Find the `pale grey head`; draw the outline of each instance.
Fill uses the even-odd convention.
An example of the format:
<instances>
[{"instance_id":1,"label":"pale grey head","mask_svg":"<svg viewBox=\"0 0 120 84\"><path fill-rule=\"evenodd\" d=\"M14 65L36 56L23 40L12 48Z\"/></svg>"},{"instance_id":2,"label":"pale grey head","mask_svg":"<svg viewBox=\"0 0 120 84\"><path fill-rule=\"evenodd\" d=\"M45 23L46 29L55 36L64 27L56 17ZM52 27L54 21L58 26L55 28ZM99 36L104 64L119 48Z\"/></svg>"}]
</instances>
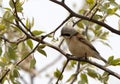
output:
<instances>
[{"instance_id":1,"label":"pale grey head","mask_svg":"<svg viewBox=\"0 0 120 84\"><path fill-rule=\"evenodd\" d=\"M61 32L61 36L70 37L76 35L78 32L72 27L66 26L62 28Z\"/></svg>"}]
</instances>

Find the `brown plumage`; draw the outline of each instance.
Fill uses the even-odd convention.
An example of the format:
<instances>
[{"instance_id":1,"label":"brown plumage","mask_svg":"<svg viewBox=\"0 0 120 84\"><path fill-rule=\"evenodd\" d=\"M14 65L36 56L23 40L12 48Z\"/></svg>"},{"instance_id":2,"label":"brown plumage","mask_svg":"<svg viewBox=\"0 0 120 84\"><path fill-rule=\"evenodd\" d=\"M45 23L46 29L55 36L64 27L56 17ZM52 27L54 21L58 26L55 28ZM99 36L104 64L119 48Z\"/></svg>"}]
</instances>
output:
<instances>
[{"instance_id":1,"label":"brown plumage","mask_svg":"<svg viewBox=\"0 0 120 84\"><path fill-rule=\"evenodd\" d=\"M63 27L63 29L61 31L61 36L63 36L66 41L67 44L69 49L72 54L72 55L82 57L86 56L87 57L91 57L89 56L94 57L95 57L95 58L103 60L106 64L107 61L102 57L101 57L99 53L95 48L88 40L84 38L84 36L79 33L74 29L69 27Z\"/></svg>"}]
</instances>

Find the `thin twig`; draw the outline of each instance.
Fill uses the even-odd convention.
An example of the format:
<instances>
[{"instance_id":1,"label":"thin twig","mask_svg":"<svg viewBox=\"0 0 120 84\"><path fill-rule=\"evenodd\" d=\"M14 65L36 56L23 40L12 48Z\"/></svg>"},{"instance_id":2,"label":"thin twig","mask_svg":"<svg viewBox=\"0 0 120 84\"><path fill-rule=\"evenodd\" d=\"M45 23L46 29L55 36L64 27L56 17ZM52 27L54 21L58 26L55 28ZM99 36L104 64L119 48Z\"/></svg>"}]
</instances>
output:
<instances>
[{"instance_id":1,"label":"thin twig","mask_svg":"<svg viewBox=\"0 0 120 84\"><path fill-rule=\"evenodd\" d=\"M59 76L56 82L56 84L58 84L59 81L66 67L69 62L68 58L66 62L67 63L65 63Z\"/></svg>"},{"instance_id":2,"label":"thin twig","mask_svg":"<svg viewBox=\"0 0 120 84\"><path fill-rule=\"evenodd\" d=\"M73 79L70 84L73 84L77 78L77 77L79 73L80 65L80 61L78 61L77 68Z\"/></svg>"},{"instance_id":3,"label":"thin twig","mask_svg":"<svg viewBox=\"0 0 120 84\"><path fill-rule=\"evenodd\" d=\"M27 58L33 53L35 53L33 52L37 49L38 45L39 47L40 41L33 50L29 53L27 54L29 55L25 55L27 56L15 64L15 66L17 66ZM2 81L8 73L10 70L11 69L8 69L5 74L4 74L0 80L1 83Z\"/></svg>"},{"instance_id":4,"label":"thin twig","mask_svg":"<svg viewBox=\"0 0 120 84\"><path fill-rule=\"evenodd\" d=\"M60 48L64 41L64 40L63 38L58 46Z\"/></svg>"},{"instance_id":5,"label":"thin twig","mask_svg":"<svg viewBox=\"0 0 120 84\"><path fill-rule=\"evenodd\" d=\"M81 15L78 14L71 10L68 6L63 3L60 2L56 0L49 0L51 1L59 5L60 5L66 9L71 15L71 16L84 19L85 20L87 20L93 22L106 28L110 31L119 35L120 35L120 31L115 29L107 24L103 22L95 20L96 19L91 18L91 19L88 17Z\"/></svg>"},{"instance_id":6,"label":"thin twig","mask_svg":"<svg viewBox=\"0 0 120 84\"><path fill-rule=\"evenodd\" d=\"M89 60L83 59L81 59L75 56L72 56L64 52L64 51L53 45L44 41L43 42L43 43L52 48L58 51L66 57L67 59L72 60L81 61L89 63L107 72L111 75L119 79L120 79L120 75L115 72L114 72L111 70L95 62Z\"/></svg>"},{"instance_id":7,"label":"thin twig","mask_svg":"<svg viewBox=\"0 0 120 84\"><path fill-rule=\"evenodd\" d=\"M61 58L62 58L61 53L57 58L47 65L38 71L38 74L41 73L47 69L51 68L49 67L52 66L58 62Z\"/></svg>"},{"instance_id":8,"label":"thin twig","mask_svg":"<svg viewBox=\"0 0 120 84\"><path fill-rule=\"evenodd\" d=\"M94 6L93 4L93 6L90 10L90 11L85 13L84 16L88 16L94 9L97 5L97 1L96 1ZM73 24L74 27L78 22L79 22L83 20L81 17L80 19ZM93 17L93 16L92 15L92 17ZM91 18L91 17L90 16L90 18Z\"/></svg>"},{"instance_id":9,"label":"thin twig","mask_svg":"<svg viewBox=\"0 0 120 84\"><path fill-rule=\"evenodd\" d=\"M24 57L26 58L24 58L18 62L16 63L16 67L17 66L27 58L33 53L34 53L36 49L37 49L40 43L40 41L33 50L29 53L27 53L29 54Z\"/></svg>"},{"instance_id":10,"label":"thin twig","mask_svg":"<svg viewBox=\"0 0 120 84\"><path fill-rule=\"evenodd\" d=\"M9 72L10 70L9 68L2 77L1 79L0 77L0 82L1 84L3 80Z\"/></svg>"},{"instance_id":11,"label":"thin twig","mask_svg":"<svg viewBox=\"0 0 120 84\"><path fill-rule=\"evenodd\" d=\"M111 75L112 75L117 78L120 79L120 74L117 73L112 71L112 70L109 69L95 62L91 61L88 59L80 59L79 57L73 56L69 56L68 59L70 60L83 61L91 64L107 72Z\"/></svg>"},{"instance_id":12,"label":"thin twig","mask_svg":"<svg viewBox=\"0 0 120 84\"><path fill-rule=\"evenodd\" d=\"M24 28L28 31L29 31L30 34L34 36L32 32L31 32L29 28L28 29L19 17L17 13L17 11L16 4L14 0L12 0L13 5L15 10L14 11L15 14L12 14L18 19L16 20L15 20L18 26L19 25L20 27L19 22L20 22Z\"/></svg>"},{"instance_id":13,"label":"thin twig","mask_svg":"<svg viewBox=\"0 0 120 84\"><path fill-rule=\"evenodd\" d=\"M50 34L55 34L56 31L67 21L71 18L71 15L69 15L57 28L51 32L47 34L44 36L43 35L43 39L50 35ZM54 36L55 35L53 35L53 36Z\"/></svg>"}]
</instances>

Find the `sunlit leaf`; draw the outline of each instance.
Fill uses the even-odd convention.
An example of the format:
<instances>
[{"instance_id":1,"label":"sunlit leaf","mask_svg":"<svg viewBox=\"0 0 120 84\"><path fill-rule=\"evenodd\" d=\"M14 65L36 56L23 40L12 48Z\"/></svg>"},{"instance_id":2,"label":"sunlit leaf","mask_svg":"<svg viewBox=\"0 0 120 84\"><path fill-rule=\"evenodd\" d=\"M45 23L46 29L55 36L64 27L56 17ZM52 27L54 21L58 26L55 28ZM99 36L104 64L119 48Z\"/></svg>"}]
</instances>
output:
<instances>
[{"instance_id":1,"label":"sunlit leaf","mask_svg":"<svg viewBox=\"0 0 120 84\"><path fill-rule=\"evenodd\" d=\"M0 57L2 53L2 47L0 47Z\"/></svg>"},{"instance_id":2,"label":"sunlit leaf","mask_svg":"<svg viewBox=\"0 0 120 84\"><path fill-rule=\"evenodd\" d=\"M108 59L108 63L112 62L114 60L114 56L110 56Z\"/></svg>"},{"instance_id":3,"label":"sunlit leaf","mask_svg":"<svg viewBox=\"0 0 120 84\"><path fill-rule=\"evenodd\" d=\"M14 77L19 77L20 75L17 69L14 69L13 74Z\"/></svg>"},{"instance_id":4,"label":"sunlit leaf","mask_svg":"<svg viewBox=\"0 0 120 84\"><path fill-rule=\"evenodd\" d=\"M39 35L45 32L42 31L36 30L34 30L31 32L35 35Z\"/></svg>"},{"instance_id":5,"label":"sunlit leaf","mask_svg":"<svg viewBox=\"0 0 120 84\"><path fill-rule=\"evenodd\" d=\"M120 58L116 58L118 59L113 59L115 60L111 61L111 65L117 66L115 65L120 65Z\"/></svg>"},{"instance_id":6,"label":"sunlit leaf","mask_svg":"<svg viewBox=\"0 0 120 84\"><path fill-rule=\"evenodd\" d=\"M7 65L3 62L0 62L0 67L3 67Z\"/></svg>"},{"instance_id":7,"label":"sunlit leaf","mask_svg":"<svg viewBox=\"0 0 120 84\"><path fill-rule=\"evenodd\" d=\"M5 25L4 24L0 24L0 31L5 29Z\"/></svg>"},{"instance_id":8,"label":"sunlit leaf","mask_svg":"<svg viewBox=\"0 0 120 84\"><path fill-rule=\"evenodd\" d=\"M94 70L89 68L87 69L87 73L90 77L94 78L98 78L99 74Z\"/></svg>"},{"instance_id":9,"label":"sunlit leaf","mask_svg":"<svg viewBox=\"0 0 120 84\"><path fill-rule=\"evenodd\" d=\"M42 49L46 47L46 44L43 44L38 46L40 47L38 48Z\"/></svg>"},{"instance_id":10,"label":"sunlit leaf","mask_svg":"<svg viewBox=\"0 0 120 84\"><path fill-rule=\"evenodd\" d=\"M13 60L17 59L17 57L16 53L14 49L10 47L8 47L8 50L7 54L10 59L15 59Z\"/></svg>"},{"instance_id":11,"label":"sunlit leaf","mask_svg":"<svg viewBox=\"0 0 120 84\"><path fill-rule=\"evenodd\" d=\"M14 8L14 4L13 4L12 0L9 0L9 4L11 8Z\"/></svg>"},{"instance_id":12,"label":"sunlit leaf","mask_svg":"<svg viewBox=\"0 0 120 84\"><path fill-rule=\"evenodd\" d=\"M84 28L84 26L82 22L83 21L79 21L77 24L78 27L80 28Z\"/></svg>"},{"instance_id":13,"label":"sunlit leaf","mask_svg":"<svg viewBox=\"0 0 120 84\"><path fill-rule=\"evenodd\" d=\"M31 39L29 39L28 38L27 43L32 50L33 47L33 43Z\"/></svg>"},{"instance_id":14,"label":"sunlit leaf","mask_svg":"<svg viewBox=\"0 0 120 84\"><path fill-rule=\"evenodd\" d=\"M77 74L72 74L69 78L69 80L68 78L66 82L70 82L75 76ZM77 79L76 78L76 80L77 80Z\"/></svg>"},{"instance_id":15,"label":"sunlit leaf","mask_svg":"<svg viewBox=\"0 0 120 84\"><path fill-rule=\"evenodd\" d=\"M44 54L42 55L47 56L47 53L45 51L38 47L38 49L37 49L39 53Z\"/></svg>"},{"instance_id":16,"label":"sunlit leaf","mask_svg":"<svg viewBox=\"0 0 120 84\"><path fill-rule=\"evenodd\" d=\"M94 0L86 0L87 3L92 4L94 3Z\"/></svg>"},{"instance_id":17,"label":"sunlit leaf","mask_svg":"<svg viewBox=\"0 0 120 84\"><path fill-rule=\"evenodd\" d=\"M74 61L74 60L70 62L72 67L74 67L76 65L77 61Z\"/></svg>"},{"instance_id":18,"label":"sunlit leaf","mask_svg":"<svg viewBox=\"0 0 120 84\"><path fill-rule=\"evenodd\" d=\"M56 70L54 73L54 76L57 78L59 78L59 76L61 81L63 77L63 74L62 76L61 73L61 71L57 69ZM60 78L60 74L61 76Z\"/></svg>"},{"instance_id":19,"label":"sunlit leaf","mask_svg":"<svg viewBox=\"0 0 120 84\"><path fill-rule=\"evenodd\" d=\"M108 10L107 8L107 13L110 14L114 14L116 12L117 8L109 8Z\"/></svg>"},{"instance_id":20,"label":"sunlit leaf","mask_svg":"<svg viewBox=\"0 0 120 84\"><path fill-rule=\"evenodd\" d=\"M101 80L104 84L109 84L107 82L109 78L109 73L105 72L104 72L102 76L100 77L102 77Z\"/></svg>"},{"instance_id":21,"label":"sunlit leaf","mask_svg":"<svg viewBox=\"0 0 120 84\"><path fill-rule=\"evenodd\" d=\"M34 68L36 63L36 62L35 58L33 58L30 63L30 68Z\"/></svg>"},{"instance_id":22,"label":"sunlit leaf","mask_svg":"<svg viewBox=\"0 0 120 84\"><path fill-rule=\"evenodd\" d=\"M106 46L112 49L113 48L109 45L110 44L102 40L100 40L101 43Z\"/></svg>"},{"instance_id":23,"label":"sunlit leaf","mask_svg":"<svg viewBox=\"0 0 120 84\"><path fill-rule=\"evenodd\" d=\"M80 84L88 84L88 79L86 74L82 73L80 76L81 80L77 83Z\"/></svg>"},{"instance_id":24,"label":"sunlit leaf","mask_svg":"<svg viewBox=\"0 0 120 84\"><path fill-rule=\"evenodd\" d=\"M30 29L34 26L34 19L33 17L31 22L27 17L26 22L26 27Z\"/></svg>"}]
</instances>

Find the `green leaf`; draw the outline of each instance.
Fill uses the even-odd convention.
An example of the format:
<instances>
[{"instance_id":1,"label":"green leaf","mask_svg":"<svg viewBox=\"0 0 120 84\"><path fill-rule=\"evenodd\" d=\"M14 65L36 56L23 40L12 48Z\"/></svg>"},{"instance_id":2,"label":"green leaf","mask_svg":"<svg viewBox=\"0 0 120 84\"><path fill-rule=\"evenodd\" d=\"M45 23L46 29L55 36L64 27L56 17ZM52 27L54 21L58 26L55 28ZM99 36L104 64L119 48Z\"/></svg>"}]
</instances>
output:
<instances>
[{"instance_id":1,"label":"green leaf","mask_svg":"<svg viewBox=\"0 0 120 84\"><path fill-rule=\"evenodd\" d=\"M14 20L12 19L16 19L15 18L11 12L10 11L6 11L3 16L3 20L7 20L11 22ZM11 24L5 21L6 22L5 25L6 26L9 24Z\"/></svg>"},{"instance_id":2,"label":"green leaf","mask_svg":"<svg viewBox=\"0 0 120 84\"><path fill-rule=\"evenodd\" d=\"M107 8L107 13L110 14L114 14L117 10L117 8L109 8L108 10Z\"/></svg>"},{"instance_id":3,"label":"green leaf","mask_svg":"<svg viewBox=\"0 0 120 84\"><path fill-rule=\"evenodd\" d=\"M107 83L109 78L109 73L105 72L104 72L102 76L100 77L102 77L101 80L104 84L109 84Z\"/></svg>"},{"instance_id":4,"label":"green leaf","mask_svg":"<svg viewBox=\"0 0 120 84\"><path fill-rule=\"evenodd\" d=\"M27 17L26 23L26 27L29 28L29 19Z\"/></svg>"},{"instance_id":5,"label":"green leaf","mask_svg":"<svg viewBox=\"0 0 120 84\"><path fill-rule=\"evenodd\" d=\"M34 68L36 63L36 62L35 58L33 58L30 63L30 68Z\"/></svg>"},{"instance_id":6,"label":"green leaf","mask_svg":"<svg viewBox=\"0 0 120 84\"><path fill-rule=\"evenodd\" d=\"M88 80L87 75L82 73L81 76L80 74L81 80L77 83L80 84L88 84Z\"/></svg>"},{"instance_id":7,"label":"green leaf","mask_svg":"<svg viewBox=\"0 0 120 84\"><path fill-rule=\"evenodd\" d=\"M70 82L75 76L77 74L72 74L66 82Z\"/></svg>"},{"instance_id":8,"label":"green leaf","mask_svg":"<svg viewBox=\"0 0 120 84\"><path fill-rule=\"evenodd\" d=\"M115 56L110 56L108 59L108 63L111 63L113 61L114 57Z\"/></svg>"},{"instance_id":9,"label":"green leaf","mask_svg":"<svg viewBox=\"0 0 120 84\"><path fill-rule=\"evenodd\" d=\"M45 32L37 30L36 30L35 30L31 32L35 35L39 35Z\"/></svg>"},{"instance_id":10,"label":"green leaf","mask_svg":"<svg viewBox=\"0 0 120 84\"><path fill-rule=\"evenodd\" d=\"M14 49L10 47L8 47L8 53L7 51L8 58L13 59L13 60L17 59L17 57L16 53Z\"/></svg>"},{"instance_id":11,"label":"green leaf","mask_svg":"<svg viewBox=\"0 0 120 84\"><path fill-rule=\"evenodd\" d=\"M33 17L31 22L27 17L26 23L26 27L30 29L34 26L34 19Z\"/></svg>"},{"instance_id":12,"label":"green leaf","mask_svg":"<svg viewBox=\"0 0 120 84\"><path fill-rule=\"evenodd\" d=\"M84 26L82 22L83 21L79 21L77 24L78 27L80 28L84 28Z\"/></svg>"},{"instance_id":13,"label":"green leaf","mask_svg":"<svg viewBox=\"0 0 120 84\"><path fill-rule=\"evenodd\" d=\"M43 45L39 45L39 49L42 49L46 47L46 44L41 44Z\"/></svg>"},{"instance_id":14,"label":"green leaf","mask_svg":"<svg viewBox=\"0 0 120 84\"><path fill-rule=\"evenodd\" d=\"M43 54L44 56L48 56L47 55L45 51L38 47L38 49L37 49L39 53Z\"/></svg>"},{"instance_id":15,"label":"green leaf","mask_svg":"<svg viewBox=\"0 0 120 84\"><path fill-rule=\"evenodd\" d=\"M112 49L113 48L109 45L110 44L102 40L100 40L101 43L108 47Z\"/></svg>"},{"instance_id":16,"label":"green leaf","mask_svg":"<svg viewBox=\"0 0 120 84\"><path fill-rule=\"evenodd\" d=\"M13 8L14 8L14 4L13 4L12 0L10 0L9 3L10 7Z\"/></svg>"},{"instance_id":17,"label":"green leaf","mask_svg":"<svg viewBox=\"0 0 120 84\"><path fill-rule=\"evenodd\" d=\"M60 70L56 69L55 73L54 71L54 76L57 78L59 78L59 76L61 81L63 77L63 74L62 76ZM61 77L60 76L61 74Z\"/></svg>"},{"instance_id":18,"label":"green leaf","mask_svg":"<svg viewBox=\"0 0 120 84\"><path fill-rule=\"evenodd\" d=\"M90 77L94 78L98 78L99 76L99 74L94 70L89 68L87 69L87 73Z\"/></svg>"},{"instance_id":19,"label":"green leaf","mask_svg":"<svg viewBox=\"0 0 120 84\"><path fill-rule=\"evenodd\" d=\"M118 59L114 59L113 62L112 60L110 64L116 66L116 65L120 65L120 58L116 58Z\"/></svg>"},{"instance_id":20,"label":"green leaf","mask_svg":"<svg viewBox=\"0 0 120 84\"><path fill-rule=\"evenodd\" d=\"M31 27L35 26L34 25L34 18L32 18Z\"/></svg>"},{"instance_id":21,"label":"green leaf","mask_svg":"<svg viewBox=\"0 0 120 84\"><path fill-rule=\"evenodd\" d=\"M5 25L4 24L0 24L0 31L5 29Z\"/></svg>"},{"instance_id":22,"label":"green leaf","mask_svg":"<svg viewBox=\"0 0 120 84\"><path fill-rule=\"evenodd\" d=\"M90 4L94 4L94 0L86 0L86 2Z\"/></svg>"},{"instance_id":23,"label":"green leaf","mask_svg":"<svg viewBox=\"0 0 120 84\"><path fill-rule=\"evenodd\" d=\"M71 63L71 67L74 67L77 63L78 62L73 60L69 63Z\"/></svg>"},{"instance_id":24,"label":"green leaf","mask_svg":"<svg viewBox=\"0 0 120 84\"><path fill-rule=\"evenodd\" d=\"M106 40L107 40L107 36L109 35L109 32L102 32L99 37L101 38L99 39Z\"/></svg>"},{"instance_id":25,"label":"green leaf","mask_svg":"<svg viewBox=\"0 0 120 84\"><path fill-rule=\"evenodd\" d=\"M27 42L28 46L32 49L33 49L33 43L31 39L28 39Z\"/></svg>"},{"instance_id":26,"label":"green leaf","mask_svg":"<svg viewBox=\"0 0 120 84\"><path fill-rule=\"evenodd\" d=\"M0 67L3 67L7 65L3 62L0 62Z\"/></svg>"},{"instance_id":27,"label":"green leaf","mask_svg":"<svg viewBox=\"0 0 120 84\"><path fill-rule=\"evenodd\" d=\"M17 12L22 12L23 9L22 5L23 5L25 0L17 0L16 2L16 6Z\"/></svg>"},{"instance_id":28,"label":"green leaf","mask_svg":"<svg viewBox=\"0 0 120 84\"><path fill-rule=\"evenodd\" d=\"M20 75L17 69L14 69L13 74L14 77L19 77Z\"/></svg>"},{"instance_id":29,"label":"green leaf","mask_svg":"<svg viewBox=\"0 0 120 84\"><path fill-rule=\"evenodd\" d=\"M2 54L2 47L0 47L0 57Z\"/></svg>"},{"instance_id":30,"label":"green leaf","mask_svg":"<svg viewBox=\"0 0 120 84\"><path fill-rule=\"evenodd\" d=\"M43 50L39 50L39 52L45 56L47 56L46 52Z\"/></svg>"}]
</instances>

